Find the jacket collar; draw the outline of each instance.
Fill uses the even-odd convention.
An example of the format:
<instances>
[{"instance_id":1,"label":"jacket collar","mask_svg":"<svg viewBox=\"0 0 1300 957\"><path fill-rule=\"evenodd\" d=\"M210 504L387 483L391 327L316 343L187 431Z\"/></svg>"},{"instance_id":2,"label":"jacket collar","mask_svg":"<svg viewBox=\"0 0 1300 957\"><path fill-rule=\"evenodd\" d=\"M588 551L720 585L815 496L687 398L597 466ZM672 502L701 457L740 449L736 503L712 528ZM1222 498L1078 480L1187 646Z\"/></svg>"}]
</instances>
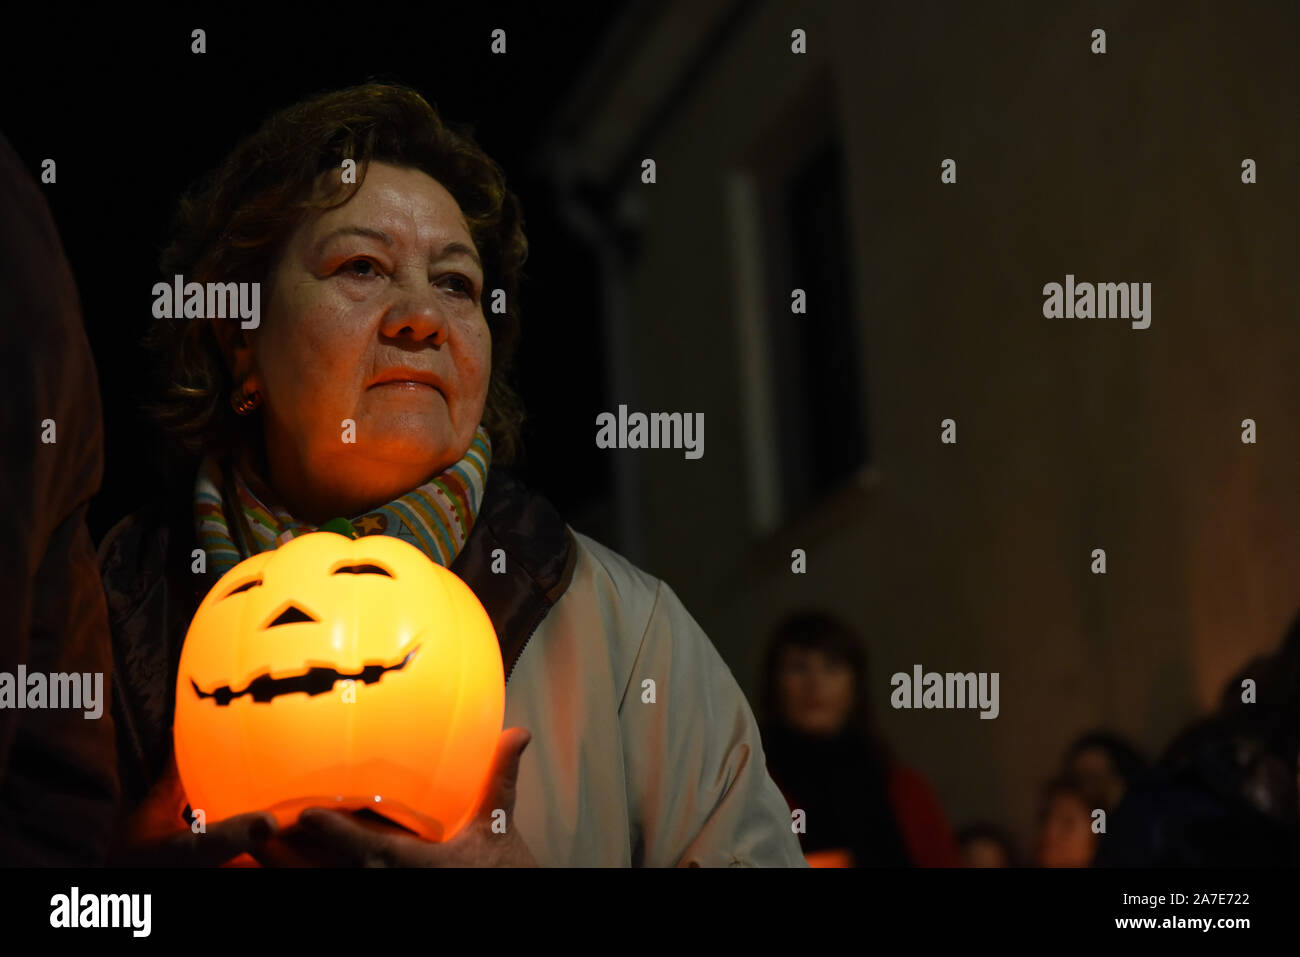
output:
<instances>
[{"instance_id":1,"label":"jacket collar","mask_svg":"<svg viewBox=\"0 0 1300 957\"><path fill-rule=\"evenodd\" d=\"M567 589L571 581L577 558L577 546L569 527L547 499L534 492L501 467L491 468L481 508L464 547L450 568L468 584L488 612L498 636L507 683L521 652L542 620Z\"/></svg>"}]
</instances>

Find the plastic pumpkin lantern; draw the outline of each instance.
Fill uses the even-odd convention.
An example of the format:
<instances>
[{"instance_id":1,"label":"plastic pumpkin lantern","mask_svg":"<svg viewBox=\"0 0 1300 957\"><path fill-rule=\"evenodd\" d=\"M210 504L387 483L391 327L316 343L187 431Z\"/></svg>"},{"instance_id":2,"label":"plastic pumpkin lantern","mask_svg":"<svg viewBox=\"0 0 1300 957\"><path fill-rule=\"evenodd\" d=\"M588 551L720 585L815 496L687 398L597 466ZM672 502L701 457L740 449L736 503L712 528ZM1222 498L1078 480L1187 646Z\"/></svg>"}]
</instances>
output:
<instances>
[{"instance_id":1,"label":"plastic pumpkin lantern","mask_svg":"<svg viewBox=\"0 0 1300 957\"><path fill-rule=\"evenodd\" d=\"M473 815L484 790L505 714L503 668L497 639L488 615L467 585L407 542L378 534L353 540L331 532L313 532L246 559L223 576L199 605L182 648L177 682L174 739L179 774L192 809L202 809L210 822L248 811L269 809L286 826L302 808L314 805L372 809L428 839L441 842L455 834Z\"/></svg>"}]
</instances>

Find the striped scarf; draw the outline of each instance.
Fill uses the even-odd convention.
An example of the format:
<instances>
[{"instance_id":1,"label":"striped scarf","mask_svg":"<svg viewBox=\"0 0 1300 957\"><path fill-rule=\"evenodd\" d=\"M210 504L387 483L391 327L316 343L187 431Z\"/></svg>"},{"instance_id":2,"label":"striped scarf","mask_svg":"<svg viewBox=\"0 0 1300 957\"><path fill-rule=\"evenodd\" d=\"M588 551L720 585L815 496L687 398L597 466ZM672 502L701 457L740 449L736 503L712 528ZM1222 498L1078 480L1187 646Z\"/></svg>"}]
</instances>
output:
<instances>
[{"instance_id":1,"label":"striped scarf","mask_svg":"<svg viewBox=\"0 0 1300 957\"><path fill-rule=\"evenodd\" d=\"M436 563L448 568L464 546L481 504L491 457L491 444L487 431L480 425L465 457L428 481L386 505L349 520L357 535L385 534L406 540ZM295 537L317 530L317 526L297 520L265 492L259 498L238 467L222 464L209 454L201 462L195 487L195 518L200 546L205 550L209 566L220 577L249 555L271 550ZM235 535L231 533L227 502L223 495L232 477L241 516Z\"/></svg>"}]
</instances>

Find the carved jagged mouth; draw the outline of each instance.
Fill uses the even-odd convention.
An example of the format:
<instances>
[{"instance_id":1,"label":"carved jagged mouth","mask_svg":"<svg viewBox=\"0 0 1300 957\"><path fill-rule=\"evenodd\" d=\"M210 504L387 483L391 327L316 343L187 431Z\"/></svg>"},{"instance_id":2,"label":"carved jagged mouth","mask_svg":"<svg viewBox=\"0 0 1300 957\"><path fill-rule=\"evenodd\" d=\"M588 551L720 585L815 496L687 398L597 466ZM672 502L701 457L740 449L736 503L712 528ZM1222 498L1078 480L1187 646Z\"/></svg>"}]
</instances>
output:
<instances>
[{"instance_id":1,"label":"carved jagged mouth","mask_svg":"<svg viewBox=\"0 0 1300 957\"><path fill-rule=\"evenodd\" d=\"M368 685L376 683L388 672L401 670L412 661L419 649L418 645L396 663L388 665L374 664L366 665L357 673L343 673L331 667L313 667L298 675L276 678L267 673L257 676L243 689L236 691L227 685L205 693L192 678L191 684L200 699L213 698L218 706L228 706L234 699L250 695L255 703L267 703L282 695L300 693L314 696L330 692L337 681L345 680L359 680Z\"/></svg>"}]
</instances>

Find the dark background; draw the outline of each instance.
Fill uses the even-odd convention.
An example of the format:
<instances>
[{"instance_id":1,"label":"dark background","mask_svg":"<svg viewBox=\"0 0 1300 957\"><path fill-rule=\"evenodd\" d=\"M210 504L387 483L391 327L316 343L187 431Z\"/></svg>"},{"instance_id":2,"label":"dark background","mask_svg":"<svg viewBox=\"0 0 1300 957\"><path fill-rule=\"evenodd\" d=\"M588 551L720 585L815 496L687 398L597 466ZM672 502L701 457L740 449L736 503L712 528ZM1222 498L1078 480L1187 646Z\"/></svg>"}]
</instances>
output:
<instances>
[{"instance_id":1,"label":"dark background","mask_svg":"<svg viewBox=\"0 0 1300 957\"><path fill-rule=\"evenodd\" d=\"M256 17L176 12L136 19L82 20L58 11L7 11L0 44L0 77L7 92L0 106L0 128L36 177L45 157L57 160L57 183L44 187L78 286L103 398L106 460L105 481L89 512L89 529L97 542L119 518L146 502L158 467L156 434L138 411L150 378L139 342L151 321L152 286L160 277L157 262L177 200L184 189L276 110L317 92L376 79L408 83L424 94L449 123L468 124L521 199L531 251L522 292L523 332L515 378L529 415L520 472L568 514L596 507L608 490L608 466L585 432L555 425L560 413L594 417L604 406L596 284L588 252L563 229L536 153L555 106L587 58L574 53L596 43L624 3L604 2L565 9L548 4L495 5L485 10L438 4L418 14L399 8L350 5L329 13L306 7L292 17L261 8ZM507 55L490 53L490 33L498 26L507 32ZM191 30L206 29L207 54L191 53Z\"/></svg>"}]
</instances>

